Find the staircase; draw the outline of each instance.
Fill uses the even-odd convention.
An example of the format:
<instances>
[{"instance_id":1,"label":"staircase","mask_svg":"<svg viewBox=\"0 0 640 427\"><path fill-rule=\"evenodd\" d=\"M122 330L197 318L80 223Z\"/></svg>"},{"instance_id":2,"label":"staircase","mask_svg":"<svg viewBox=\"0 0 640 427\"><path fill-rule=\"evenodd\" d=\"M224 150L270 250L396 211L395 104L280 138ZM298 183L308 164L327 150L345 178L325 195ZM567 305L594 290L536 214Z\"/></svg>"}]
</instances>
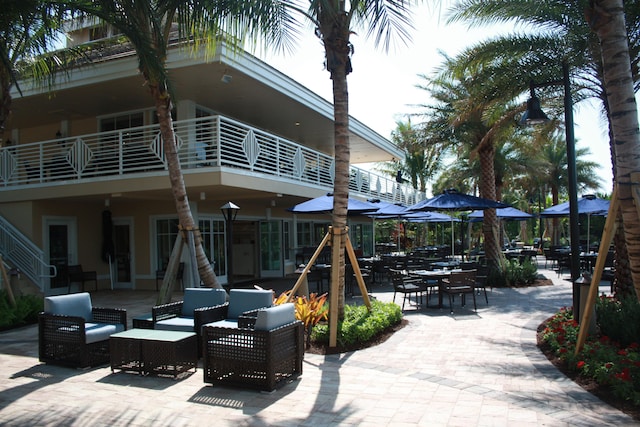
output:
<instances>
[{"instance_id":1,"label":"staircase","mask_svg":"<svg viewBox=\"0 0 640 427\"><path fill-rule=\"evenodd\" d=\"M32 282L44 293L45 289L45 280L56 276L56 267L45 262L44 252L9 222L4 217L0 216L0 252L5 262L25 276Z\"/></svg>"}]
</instances>

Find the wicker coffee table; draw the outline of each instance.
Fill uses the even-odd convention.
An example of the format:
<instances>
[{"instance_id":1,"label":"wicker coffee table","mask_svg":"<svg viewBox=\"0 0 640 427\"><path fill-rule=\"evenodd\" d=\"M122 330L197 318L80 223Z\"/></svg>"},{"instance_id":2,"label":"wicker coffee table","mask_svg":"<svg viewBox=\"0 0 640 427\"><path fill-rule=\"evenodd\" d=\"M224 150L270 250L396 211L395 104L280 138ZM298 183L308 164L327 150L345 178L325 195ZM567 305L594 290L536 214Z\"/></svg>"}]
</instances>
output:
<instances>
[{"instance_id":1,"label":"wicker coffee table","mask_svg":"<svg viewBox=\"0 0 640 427\"><path fill-rule=\"evenodd\" d=\"M197 371L198 354L196 333L190 332L183 332L145 329L131 329L110 336L110 356L112 373L117 369L124 371L134 371L142 375L172 375L175 379L181 373L185 372L192 368Z\"/></svg>"}]
</instances>

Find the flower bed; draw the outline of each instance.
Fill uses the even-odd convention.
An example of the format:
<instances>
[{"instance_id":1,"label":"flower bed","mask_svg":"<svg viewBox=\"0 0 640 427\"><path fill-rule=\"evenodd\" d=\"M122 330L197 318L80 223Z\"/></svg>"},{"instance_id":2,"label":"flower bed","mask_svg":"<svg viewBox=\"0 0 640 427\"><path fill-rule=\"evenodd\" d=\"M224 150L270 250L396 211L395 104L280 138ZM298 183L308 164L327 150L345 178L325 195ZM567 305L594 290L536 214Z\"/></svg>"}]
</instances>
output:
<instances>
[{"instance_id":1,"label":"flower bed","mask_svg":"<svg viewBox=\"0 0 640 427\"><path fill-rule=\"evenodd\" d=\"M600 333L588 336L581 352L575 354L576 343L579 330L578 322L573 318L572 308L563 308L538 328L538 342L541 349L560 369L578 383L604 400L638 419L640 414L640 346L637 341L621 343L619 339ZM599 300L597 312L604 314L605 319L600 318L599 323L609 319L603 311L617 307L620 315L622 303L610 298L603 298Z\"/></svg>"}]
</instances>

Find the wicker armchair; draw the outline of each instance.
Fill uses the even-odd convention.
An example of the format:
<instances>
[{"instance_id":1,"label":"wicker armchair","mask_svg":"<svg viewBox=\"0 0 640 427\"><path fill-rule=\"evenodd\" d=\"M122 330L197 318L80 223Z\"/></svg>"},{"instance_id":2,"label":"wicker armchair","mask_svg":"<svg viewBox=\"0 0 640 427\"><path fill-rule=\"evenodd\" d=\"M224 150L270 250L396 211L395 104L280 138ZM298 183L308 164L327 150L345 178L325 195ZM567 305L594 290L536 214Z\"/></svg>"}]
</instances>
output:
<instances>
[{"instance_id":1,"label":"wicker armchair","mask_svg":"<svg viewBox=\"0 0 640 427\"><path fill-rule=\"evenodd\" d=\"M201 354L200 339L200 332L203 325L217 319L217 312L216 308L226 303L226 299L227 295L225 289L207 288L186 288L183 297L183 301L177 301L152 307L152 318L154 329L163 330L187 332L195 332L198 336L198 354Z\"/></svg>"},{"instance_id":2,"label":"wicker armchair","mask_svg":"<svg viewBox=\"0 0 640 427\"><path fill-rule=\"evenodd\" d=\"M89 293L77 293L68 295L45 297L44 312L39 314L39 359L41 362L81 368L109 363L109 338L111 334L125 330L127 325L126 310L120 309L92 307Z\"/></svg>"},{"instance_id":3,"label":"wicker armchair","mask_svg":"<svg viewBox=\"0 0 640 427\"><path fill-rule=\"evenodd\" d=\"M215 326L215 324L205 325L202 330L204 355L203 367L205 383L230 385L270 391L285 384L301 375L304 350L303 323L295 319L293 304L289 303L259 310L239 317L237 327Z\"/></svg>"}]
</instances>

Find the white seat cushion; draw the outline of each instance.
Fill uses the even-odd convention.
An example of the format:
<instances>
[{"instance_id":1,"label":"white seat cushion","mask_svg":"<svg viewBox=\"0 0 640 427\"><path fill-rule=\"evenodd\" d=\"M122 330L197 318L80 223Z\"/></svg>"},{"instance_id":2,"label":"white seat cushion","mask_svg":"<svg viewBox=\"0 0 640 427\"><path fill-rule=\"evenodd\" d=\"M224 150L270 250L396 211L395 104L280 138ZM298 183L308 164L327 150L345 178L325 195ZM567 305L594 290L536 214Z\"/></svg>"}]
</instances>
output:
<instances>
[{"instance_id":1,"label":"white seat cushion","mask_svg":"<svg viewBox=\"0 0 640 427\"><path fill-rule=\"evenodd\" d=\"M175 317L173 318L157 321L154 328L160 330L178 331L189 332L194 332L194 318L190 317Z\"/></svg>"},{"instance_id":2,"label":"white seat cushion","mask_svg":"<svg viewBox=\"0 0 640 427\"><path fill-rule=\"evenodd\" d=\"M96 342L107 340L112 334L124 331L124 325L120 324L91 323L90 323L85 323L85 340L86 344L90 344Z\"/></svg>"},{"instance_id":3,"label":"white seat cushion","mask_svg":"<svg viewBox=\"0 0 640 427\"><path fill-rule=\"evenodd\" d=\"M293 303L285 303L258 311L254 329L257 330L271 330L295 321L295 308Z\"/></svg>"}]
</instances>

